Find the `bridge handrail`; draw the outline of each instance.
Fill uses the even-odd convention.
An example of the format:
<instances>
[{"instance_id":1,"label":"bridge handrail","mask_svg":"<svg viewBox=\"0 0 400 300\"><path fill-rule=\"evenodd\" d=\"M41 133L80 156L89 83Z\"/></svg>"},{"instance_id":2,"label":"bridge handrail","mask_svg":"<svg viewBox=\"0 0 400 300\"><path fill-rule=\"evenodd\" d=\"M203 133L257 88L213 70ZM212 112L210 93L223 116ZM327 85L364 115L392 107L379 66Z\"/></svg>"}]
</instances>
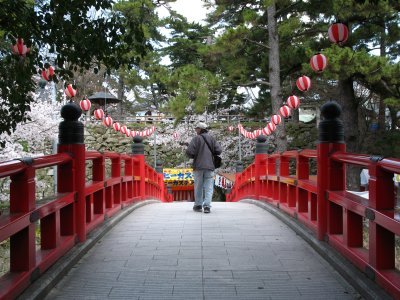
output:
<instances>
[{"instance_id":1,"label":"bridge handrail","mask_svg":"<svg viewBox=\"0 0 400 300\"><path fill-rule=\"evenodd\" d=\"M319 239L325 240L335 249L374 280L396 298L400 297L400 274L395 265L395 237L400 235L400 215L395 207L393 173L400 173L400 160L392 158L385 158L344 152L343 145L339 145L335 151L324 145L326 151L321 154L321 150L286 151L282 153L266 154L256 154L255 161L242 172L236 174L237 181L232 190L227 196L227 201L237 201L248 198L266 202L275 206L311 229ZM370 174L369 183L369 200L346 190L346 165L352 165L367 168ZM316 159L318 166L317 176L310 174L310 159ZM367 234L364 229L364 219L368 224L368 246L363 245L363 235ZM294 160L296 165L296 174L289 175L289 160ZM326 160L321 162L321 156Z\"/></svg>"},{"instance_id":2,"label":"bridge handrail","mask_svg":"<svg viewBox=\"0 0 400 300\"><path fill-rule=\"evenodd\" d=\"M70 148L59 147L60 153L38 157L15 160L0 163L0 178L10 178L10 204L9 213L0 213L0 242L10 240L10 264L9 271L0 277L0 299L10 299L15 298L39 276L68 251L74 247L88 233L124 207L133 203L151 198L166 201L172 200L163 182L163 174L158 173L144 162L144 155L130 155L111 152L85 151L83 145L77 145L82 152L84 161L92 160L96 172L92 181L85 181L81 191L75 185L79 170L77 166L79 157L69 152ZM58 190L56 194L39 201L36 197L35 175L37 170L57 166ZM111 159L111 177L106 178L106 159ZM80 206L78 205L79 199L84 199ZM40 246L36 244L36 239L40 239ZM81 208L85 208L83 212L79 212ZM120 161L126 161L123 166ZM84 166L82 170L86 173Z\"/></svg>"}]
</instances>

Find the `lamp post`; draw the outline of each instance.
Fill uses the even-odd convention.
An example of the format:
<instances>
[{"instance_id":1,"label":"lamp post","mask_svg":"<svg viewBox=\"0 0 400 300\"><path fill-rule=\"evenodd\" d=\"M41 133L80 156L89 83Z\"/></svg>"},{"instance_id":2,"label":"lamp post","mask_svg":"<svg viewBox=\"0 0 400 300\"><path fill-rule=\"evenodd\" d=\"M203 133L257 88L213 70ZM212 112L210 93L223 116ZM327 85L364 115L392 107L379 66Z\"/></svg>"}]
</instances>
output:
<instances>
[{"instance_id":1,"label":"lamp post","mask_svg":"<svg viewBox=\"0 0 400 300\"><path fill-rule=\"evenodd\" d=\"M239 118L238 125L238 137L239 141L238 145L239 161L241 164L242 160L241 144L241 134L239 128L240 120Z\"/></svg>"},{"instance_id":2,"label":"lamp post","mask_svg":"<svg viewBox=\"0 0 400 300\"><path fill-rule=\"evenodd\" d=\"M156 169L157 165L156 163L157 161L156 143L157 128L155 128L154 135L153 147L154 155L154 169Z\"/></svg>"}]
</instances>

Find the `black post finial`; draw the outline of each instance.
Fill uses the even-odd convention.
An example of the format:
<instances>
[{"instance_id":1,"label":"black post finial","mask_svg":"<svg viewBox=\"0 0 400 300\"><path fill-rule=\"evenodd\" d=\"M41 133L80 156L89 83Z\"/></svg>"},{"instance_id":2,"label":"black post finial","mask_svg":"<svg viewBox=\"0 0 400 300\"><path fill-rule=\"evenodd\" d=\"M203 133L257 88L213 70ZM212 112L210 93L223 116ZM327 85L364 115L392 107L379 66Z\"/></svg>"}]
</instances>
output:
<instances>
[{"instance_id":1,"label":"black post finial","mask_svg":"<svg viewBox=\"0 0 400 300\"><path fill-rule=\"evenodd\" d=\"M161 162L160 161L156 161L156 169L155 169L157 173L161 174L162 172L163 174L163 167Z\"/></svg>"},{"instance_id":2,"label":"black post finial","mask_svg":"<svg viewBox=\"0 0 400 300\"><path fill-rule=\"evenodd\" d=\"M342 111L340 106L336 101L331 101L326 103L322 106L320 110L321 112L322 120L319 124L319 143L344 143L344 130L342 121L339 118Z\"/></svg>"},{"instance_id":3,"label":"black post finial","mask_svg":"<svg viewBox=\"0 0 400 300\"><path fill-rule=\"evenodd\" d=\"M61 108L61 115L64 120L59 125L59 144L84 144L84 125L78 120L82 113L81 109L78 105L73 102L69 102Z\"/></svg>"},{"instance_id":4,"label":"black post finial","mask_svg":"<svg viewBox=\"0 0 400 300\"><path fill-rule=\"evenodd\" d=\"M138 136L136 136L133 138L134 144L132 146L132 154L136 155L139 154L144 154L144 144L141 142L143 141L142 137Z\"/></svg>"},{"instance_id":5,"label":"black post finial","mask_svg":"<svg viewBox=\"0 0 400 300\"><path fill-rule=\"evenodd\" d=\"M268 152L268 144L266 142L267 138L263 135L259 135L257 138L257 141L255 150L255 154L267 154Z\"/></svg>"},{"instance_id":6,"label":"black post finial","mask_svg":"<svg viewBox=\"0 0 400 300\"><path fill-rule=\"evenodd\" d=\"M236 165L236 173L241 173L243 170L244 169L243 166L242 162L237 162Z\"/></svg>"}]
</instances>

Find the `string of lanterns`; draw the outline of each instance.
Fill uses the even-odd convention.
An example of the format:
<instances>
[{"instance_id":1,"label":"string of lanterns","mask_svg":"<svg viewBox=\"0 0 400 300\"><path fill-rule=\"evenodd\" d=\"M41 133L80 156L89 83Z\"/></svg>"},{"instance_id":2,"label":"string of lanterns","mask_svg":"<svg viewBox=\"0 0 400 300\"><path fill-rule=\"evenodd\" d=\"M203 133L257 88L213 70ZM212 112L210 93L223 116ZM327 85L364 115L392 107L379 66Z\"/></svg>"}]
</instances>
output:
<instances>
[{"instance_id":1,"label":"string of lanterns","mask_svg":"<svg viewBox=\"0 0 400 300\"><path fill-rule=\"evenodd\" d=\"M252 132L246 131L241 124L238 124L238 128L241 134L247 138L253 139L257 137L261 134L270 135L276 130L276 126L282 122L281 116L286 119L291 115L291 111L297 109L300 105L300 100L298 96L292 95L287 98L286 104L279 108L280 115L276 114L271 117L271 121L263 129L259 129ZM155 131L155 127L141 131L137 131L131 130L117 122L114 123L112 117L105 115L103 109L95 109L94 114L95 118L99 120L103 120L103 124L108 127L112 127L116 131L131 137L138 136L144 137L152 135ZM333 23L328 30L328 37L331 42L341 46L347 41L349 33L348 28L345 24L339 23ZM320 73L327 67L327 59L325 55L318 53L310 58L310 65L313 71ZM11 46L12 53L24 58L31 50L24 44L23 38L16 38L16 44ZM296 85L299 90L303 92L309 91L311 87L311 79L304 75L296 79ZM41 75L44 80L49 81L53 79L55 75L55 71L54 67L50 66L42 70ZM64 91L66 96L71 99L75 96L77 92L70 83ZM80 106L83 111L88 111L91 107L91 102L87 99L80 100ZM228 130L232 132L235 128L229 125ZM172 134L176 140L178 137L178 133Z\"/></svg>"},{"instance_id":2,"label":"string of lanterns","mask_svg":"<svg viewBox=\"0 0 400 300\"><path fill-rule=\"evenodd\" d=\"M102 120L103 124L107 127L112 127L115 131L125 135L128 137L133 137L137 136L144 137L150 136L155 132L156 128L157 127L153 126L151 128L140 131L131 130L124 125L122 125L118 122L114 122L111 116L105 116L105 114L103 110L99 108L99 109L94 110L93 114L96 119L98 120ZM80 101L80 106L83 111L87 111L90 110L91 104L90 100L86 99L84 99Z\"/></svg>"},{"instance_id":3,"label":"string of lanterns","mask_svg":"<svg viewBox=\"0 0 400 300\"><path fill-rule=\"evenodd\" d=\"M240 124L237 126L240 133L247 138L254 139L262 134L267 136L271 134L276 130L276 126L282 122L281 116L286 119L290 117L292 110L298 109L300 105L300 99L297 95L292 95L287 98L286 105L281 106L279 110L279 114L276 114L271 117L271 120L266 127L250 132L244 129L244 127ZM346 25L341 23L333 23L328 30L328 37L331 42L341 46L348 40L348 29ZM327 67L328 61L325 55L318 53L310 58L310 65L313 71L320 73ZM296 87L302 92L308 92L311 88L311 79L307 76L303 75L296 80ZM228 129L231 132L235 130L234 126L229 126Z\"/></svg>"},{"instance_id":4,"label":"string of lanterns","mask_svg":"<svg viewBox=\"0 0 400 300\"><path fill-rule=\"evenodd\" d=\"M120 132L128 137L133 137L137 136L144 137L151 136L155 131L157 127L153 126L151 128L140 131L131 130L117 122L114 123L112 118L109 116L105 116L103 109L95 109L94 112L94 117L98 120L102 120L104 125L108 127L112 127L115 131ZM21 57L25 57L31 50L24 44L24 40L21 38L16 38L16 44L11 46L12 53ZM53 80L55 76L55 70L53 66L49 66L48 68L44 68L41 72L41 75L44 80L49 81ZM65 94L72 102L72 98L76 96L77 90L73 88L72 84L68 84L64 91ZM89 99L84 99L80 101L80 108L84 111L89 111L91 107L91 103Z\"/></svg>"},{"instance_id":5,"label":"string of lanterns","mask_svg":"<svg viewBox=\"0 0 400 300\"><path fill-rule=\"evenodd\" d=\"M121 133L129 137L133 137L138 136L142 137L151 136L156 130L155 126L151 127L150 129L146 129L141 131L130 130L127 126L123 126L118 122L114 122L111 116L106 116L103 110L99 108L99 109L94 110L93 114L96 120L102 120L103 124L107 127L112 127L116 131ZM71 84L68 84L64 92L67 97L71 99L76 95L77 91ZM84 112L89 111L91 107L91 103L89 99L84 99L79 102L80 107Z\"/></svg>"}]
</instances>

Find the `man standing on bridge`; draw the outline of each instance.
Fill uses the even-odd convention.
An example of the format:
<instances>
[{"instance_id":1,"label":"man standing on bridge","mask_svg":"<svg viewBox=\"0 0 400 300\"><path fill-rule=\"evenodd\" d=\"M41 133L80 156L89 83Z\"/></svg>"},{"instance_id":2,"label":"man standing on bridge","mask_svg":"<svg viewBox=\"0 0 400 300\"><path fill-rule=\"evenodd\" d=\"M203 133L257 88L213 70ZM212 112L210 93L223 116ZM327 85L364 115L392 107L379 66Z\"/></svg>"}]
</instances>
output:
<instances>
[{"instance_id":1,"label":"man standing on bridge","mask_svg":"<svg viewBox=\"0 0 400 300\"><path fill-rule=\"evenodd\" d=\"M186 155L190 158L193 158L194 189L195 202L193 209L194 211L201 212L203 207L205 213L210 213L211 203L214 186L214 171L215 169L213 160L213 156L221 154L222 151L220 146L213 136L208 134L207 125L202 122L198 122L195 128L197 134L191 141L186 151Z\"/></svg>"}]
</instances>

